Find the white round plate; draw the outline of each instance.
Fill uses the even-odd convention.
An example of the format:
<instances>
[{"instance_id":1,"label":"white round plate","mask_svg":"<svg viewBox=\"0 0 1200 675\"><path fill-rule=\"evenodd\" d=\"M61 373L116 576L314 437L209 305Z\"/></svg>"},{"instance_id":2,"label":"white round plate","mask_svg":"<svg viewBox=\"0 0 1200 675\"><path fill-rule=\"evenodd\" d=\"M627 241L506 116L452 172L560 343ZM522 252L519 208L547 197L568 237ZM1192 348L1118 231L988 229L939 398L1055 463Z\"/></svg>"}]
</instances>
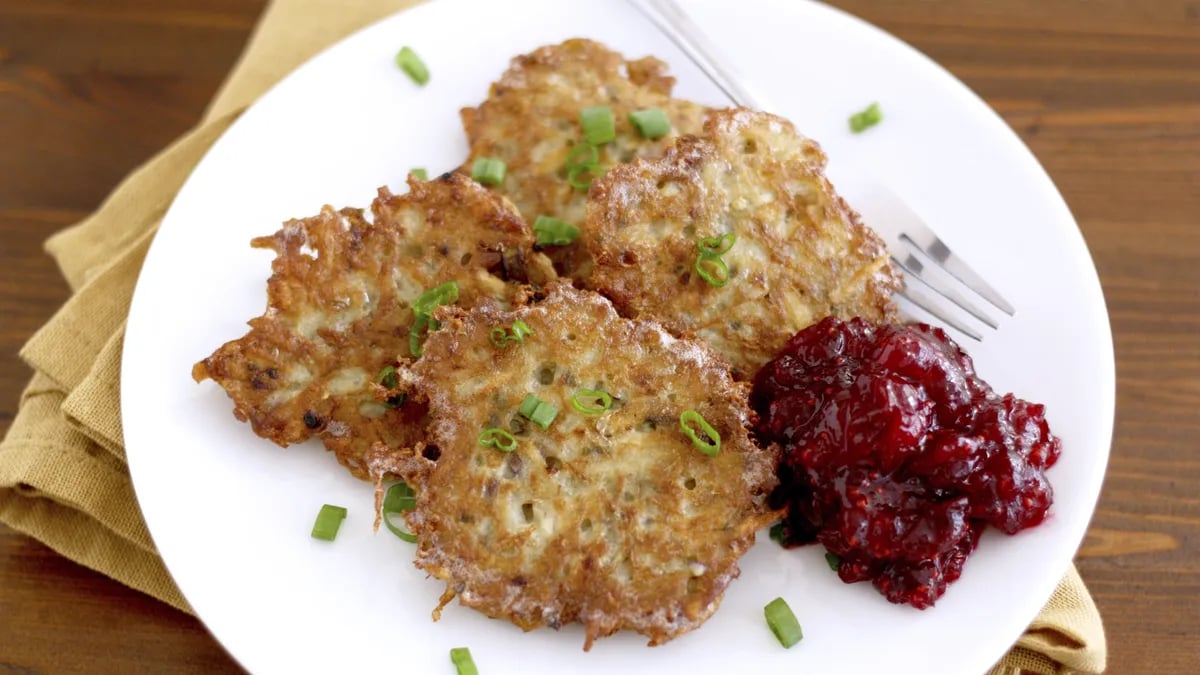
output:
<instances>
[{"instance_id":1,"label":"white round plate","mask_svg":"<svg viewBox=\"0 0 1200 675\"><path fill-rule=\"evenodd\" d=\"M401 191L409 167L427 167L431 175L456 167L467 152L457 110L480 102L513 56L575 36L593 37L632 57L652 53L669 62L679 79L677 94L717 106L727 103L683 55L625 3L612 0L437 0L368 27L309 61L260 99L213 147L178 195L153 243L136 291L125 340L122 408L128 455L139 500L157 547L191 605L233 656L255 673L370 672L452 673L448 649L467 645L483 673L725 673L738 671L828 673L981 673L1000 657L1037 613L1068 566L1093 511L1107 460L1115 399L1111 334L1098 279L1077 226L1050 180L1021 142L984 103L934 63L885 33L822 4L793 0L694 0L686 6L747 80L830 154L834 183L852 196L866 179L844 165L870 166L873 174L926 218L953 248L1015 303L1019 311L983 342L965 344L994 388L1047 404L1049 421L1064 443L1062 458L1050 474L1057 496L1050 518L1043 525L1010 538L991 531L936 608L923 611L887 603L870 584L845 585L828 569L818 546L786 551L761 536L714 617L698 630L655 649L634 633L601 640L586 654L579 625L528 632L454 604L437 624L429 618L443 585L413 568L413 547L385 531L372 534L372 487L351 477L316 442L280 450L232 418L230 401L214 383L193 384L190 367L225 341L243 335L246 320L263 312L271 253L249 248L251 237L273 233L284 219L315 214L323 204L367 206L381 184ZM765 625L761 608L778 595L787 599L803 624L805 639L791 650L782 649ZM335 543L313 540L308 533L322 503L341 504L350 510ZM392 63L401 45L412 45L432 69L430 85L416 88ZM876 100L886 115L881 125L859 136L847 131L848 116Z\"/></svg>"}]
</instances>

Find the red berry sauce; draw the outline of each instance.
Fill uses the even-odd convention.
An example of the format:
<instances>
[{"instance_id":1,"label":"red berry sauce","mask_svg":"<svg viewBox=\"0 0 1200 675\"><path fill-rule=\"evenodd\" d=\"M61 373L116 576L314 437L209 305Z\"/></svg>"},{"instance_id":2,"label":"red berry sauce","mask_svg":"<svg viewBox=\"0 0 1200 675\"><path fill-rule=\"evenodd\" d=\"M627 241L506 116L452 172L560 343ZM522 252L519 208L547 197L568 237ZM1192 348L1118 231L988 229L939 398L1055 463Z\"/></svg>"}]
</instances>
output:
<instances>
[{"instance_id":1,"label":"red berry sauce","mask_svg":"<svg viewBox=\"0 0 1200 675\"><path fill-rule=\"evenodd\" d=\"M830 317L794 336L782 352L756 375L751 400L760 417L757 435L783 447L779 487L772 496L775 508L787 508L780 541L789 547L818 541L839 557L838 574L846 583L869 580L892 602L929 608L959 574L988 523L1010 534L1043 521L1054 495L1044 472L1058 459L1062 442L1050 433L1043 407L1009 395L999 396L975 374L971 358L940 329L925 325L874 325L858 318L847 322Z\"/></svg>"}]
</instances>

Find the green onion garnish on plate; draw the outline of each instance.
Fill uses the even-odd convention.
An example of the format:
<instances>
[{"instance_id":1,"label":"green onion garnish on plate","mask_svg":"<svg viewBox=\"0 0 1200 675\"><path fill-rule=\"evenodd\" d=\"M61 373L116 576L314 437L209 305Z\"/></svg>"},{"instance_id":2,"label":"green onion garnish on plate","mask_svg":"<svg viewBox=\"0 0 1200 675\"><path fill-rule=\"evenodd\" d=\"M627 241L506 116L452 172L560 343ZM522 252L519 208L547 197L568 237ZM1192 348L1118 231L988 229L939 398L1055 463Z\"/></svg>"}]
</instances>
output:
<instances>
[{"instance_id":1,"label":"green onion garnish on plate","mask_svg":"<svg viewBox=\"0 0 1200 675\"><path fill-rule=\"evenodd\" d=\"M706 455L715 456L719 453L721 442L720 434L706 421L700 413L695 410L690 409L683 412L680 416L680 426L683 433L691 439L694 446ZM704 437L703 439L692 426L697 426Z\"/></svg>"},{"instance_id":2,"label":"green onion garnish on plate","mask_svg":"<svg viewBox=\"0 0 1200 675\"><path fill-rule=\"evenodd\" d=\"M733 246L736 241L736 234L732 233L727 233L720 236L710 237L702 237L697 242L697 246L700 252L715 256L719 256L729 251Z\"/></svg>"},{"instance_id":3,"label":"green onion garnish on plate","mask_svg":"<svg viewBox=\"0 0 1200 675\"><path fill-rule=\"evenodd\" d=\"M328 504L324 504L318 513L311 532L313 538L332 542L336 537L341 525L347 514L347 508Z\"/></svg>"},{"instance_id":4,"label":"green onion garnish on plate","mask_svg":"<svg viewBox=\"0 0 1200 675\"><path fill-rule=\"evenodd\" d=\"M507 431L496 427L492 427L481 433L478 439L479 444L488 447L494 447L503 452L511 452L517 448L517 440L515 436Z\"/></svg>"},{"instance_id":5,"label":"green onion garnish on plate","mask_svg":"<svg viewBox=\"0 0 1200 675\"><path fill-rule=\"evenodd\" d=\"M490 186L500 185L504 180L506 173L506 166L504 162L498 158L480 157L473 163L472 170L472 178L483 185Z\"/></svg>"},{"instance_id":6,"label":"green onion garnish on plate","mask_svg":"<svg viewBox=\"0 0 1200 675\"><path fill-rule=\"evenodd\" d=\"M773 600L764 607L764 613L768 625L779 641L786 648L790 648L801 640L803 636L801 627L797 619L785 600L780 597Z\"/></svg>"},{"instance_id":7,"label":"green onion garnish on plate","mask_svg":"<svg viewBox=\"0 0 1200 675\"><path fill-rule=\"evenodd\" d=\"M641 136L648 139L657 139L669 133L671 129L670 121L665 111L655 108L649 108L631 112L628 117L630 122L638 131Z\"/></svg>"},{"instance_id":8,"label":"green onion garnish on plate","mask_svg":"<svg viewBox=\"0 0 1200 675\"><path fill-rule=\"evenodd\" d=\"M478 670L475 664L468 648L464 647L450 649L450 657L451 661L455 667L457 675L478 675Z\"/></svg>"},{"instance_id":9,"label":"green onion garnish on plate","mask_svg":"<svg viewBox=\"0 0 1200 675\"><path fill-rule=\"evenodd\" d=\"M406 542L417 543L417 537L400 526L393 523L391 519L391 515L398 515L415 508L415 493L412 488L403 482L398 482L389 487L384 498L382 508L382 521L391 532Z\"/></svg>"},{"instance_id":10,"label":"green onion garnish on plate","mask_svg":"<svg viewBox=\"0 0 1200 675\"><path fill-rule=\"evenodd\" d=\"M593 146L603 145L616 139L615 122L611 107L602 105L585 108L580 112L580 121L586 141Z\"/></svg>"},{"instance_id":11,"label":"green onion garnish on plate","mask_svg":"<svg viewBox=\"0 0 1200 675\"><path fill-rule=\"evenodd\" d=\"M410 329L409 342L410 352L413 357L421 357L423 350L423 341L426 333L430 330L436 330L438 326L437 321L431 318L432 313L438 306L455 303L459 296L459 288L456 281L448 281L423 292L413 301L412 308L414 315L414 323Z\"/></svg>"},{"instance_id":12,"label":"green onion garnish on plate","mask_svg":"<svg viewBox=\"0 0 1200 675\"><path fill-rule=\"evenodd\" d=\"M579 227L561 220L539 214L535 221L533 227L538 245L567 245L575 241L580 233Z\"/></svg>"},{"instance_id":13,"label":"green onion garnish on plate","mask_svg":"<svg viewBox=\"0 0 1200 675\"><path fill-rule=\"evenodd\" d=\"M534 333L523 320L515 320L511 328L511 332L501 327L492 328L489 333L489 337L492 344L498 348L503 349L507 347L512 343L520 343L524 342L525 337Z\"/></svg>"},{"instance_id":14,"label":"green onion garnish on plate","mask_svg":"<svg viewBox=\"0 0 1200 675\"><path fill-rule=\"evenodd\" d=\"M698 275L711 286L719 288L725 286L729 281L730 277L729 268L723 259L719 256L702 252L697 255L694 268Z\"/></svg>"},{"instance_id":15,"label":"green onion garnish on plate","mask_svg":"<svg viewBox=\"0 0 1200 675\"><path fill-rule=\"evenodd\" d=\"M849 120L849 125L852 132L856 133L860 133L877 124L882 120L882 112L877 102L873 102L865 109L851 116Z\"/></svg>"},{"instance_id":16,"label":"green onion garnish on plate","mask_svg":"<svg viewBox=\"0 0 1200 675\"><path fill-rule=\"evenodd\" d=\"M585 389L579 389L574 394L571 401L573 407L579 412L588 415L599 415L611 409L613 400L609 394L601 390Z\"/></svg>"},{"instance_id":17,"label":"green onion garnish on plate","mask_svg":"<svg viewBox=\"0 0 1200 675\"><path fill-rule=\"evenodd\" d=\"M423 86L429 81L430 77L429 71L426 65L418 55L409 46L403 46L394 59L398 67L404 72L417 84Z\"/></svg>"},{"instance_id":18,"label":"green onion garnish on plate","mask_svg":"<svg viewBox=\"0 0 1200 675\"><path fill-rule=\"evenodd\" d=\"M409 173L418 179L422 181L427 181L428 179L427 170L422 167L416 167L411 169L410 169Z\"/></svg>"}]
</instances>

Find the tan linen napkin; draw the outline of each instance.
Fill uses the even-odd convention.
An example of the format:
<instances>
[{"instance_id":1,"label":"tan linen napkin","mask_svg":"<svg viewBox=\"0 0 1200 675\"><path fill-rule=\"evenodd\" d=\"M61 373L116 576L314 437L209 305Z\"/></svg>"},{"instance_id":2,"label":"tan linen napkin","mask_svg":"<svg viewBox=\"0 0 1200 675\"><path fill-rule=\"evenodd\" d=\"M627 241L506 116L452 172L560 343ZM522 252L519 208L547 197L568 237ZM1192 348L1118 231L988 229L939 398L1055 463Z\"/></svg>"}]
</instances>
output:
<instances>
[{"instance_id":1,"label":"tan linen napkin","mask_svg":"<svg viewBox=\"0 0 1200 675\"><path fill-rule=\"evenodd\" d=\"M191 611L158 556L136 503L125 458L119 407L120 360L125 318L143 258L165 211L196 163L243 109L280 78L321 49L370 22L414 4L418 0L275 0L267 9L241 59L211 105L201 124L129 176L92 216L46 241L74 295L25 346L20 355L36 371L20 402L19 413L0 447L0 521L41 541L67 557L185 611ZM1004 659L993 670L991 675L1097 673L1105 669L1106 647L1100 617L1081 579L1072 567L1036 620Z\"/></svg>"}]
</instances>

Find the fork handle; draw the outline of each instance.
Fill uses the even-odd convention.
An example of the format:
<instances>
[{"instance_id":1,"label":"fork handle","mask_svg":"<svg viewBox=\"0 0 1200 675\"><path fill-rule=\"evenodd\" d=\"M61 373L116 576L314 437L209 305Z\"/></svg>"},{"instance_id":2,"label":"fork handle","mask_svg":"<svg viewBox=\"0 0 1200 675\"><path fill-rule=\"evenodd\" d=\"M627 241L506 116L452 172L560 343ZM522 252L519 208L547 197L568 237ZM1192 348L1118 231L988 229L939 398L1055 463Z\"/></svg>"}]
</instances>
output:
<instances>
[{"instance_id":1,"label":"fork handle","mask_svg":"<svg viewBox=\"0 0 1200 675\"><path fill-rule=\"evenodd\" d=\"M747 107L770 112L761 99L752 94L728 68L718 50L677 3L673 0L629 0L629 2L673 42L736 106Z\"/></svg>"}]
</instances>

